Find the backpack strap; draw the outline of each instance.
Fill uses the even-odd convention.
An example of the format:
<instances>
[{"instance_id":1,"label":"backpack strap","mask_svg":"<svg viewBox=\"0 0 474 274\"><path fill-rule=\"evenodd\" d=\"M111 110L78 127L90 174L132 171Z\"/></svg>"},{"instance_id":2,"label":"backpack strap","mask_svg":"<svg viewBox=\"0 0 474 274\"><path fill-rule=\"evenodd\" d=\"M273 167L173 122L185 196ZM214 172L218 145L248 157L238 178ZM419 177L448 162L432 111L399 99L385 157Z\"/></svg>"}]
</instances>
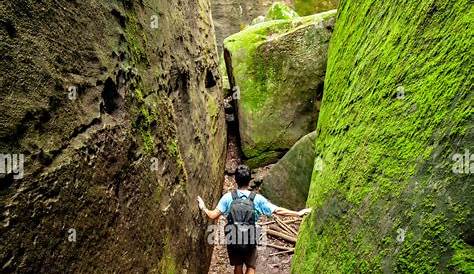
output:
<instances>
[{"instance_id":1,"label":"backpack strap","mask_svg":"<svg viewBox=\"0 0 474 274\"><path fill-rule=\"evenodd\" d=\"M249 196L250 201L252 201L253 202L256 195L256 193L252 191Z\"/></svg>"},{"instance_id":2,"label":"backpack strap","mask_svg":"<svg viewBox=\"0 0 474 274\"><path fill-rule=\"evenodd\" d=\"M233 201L234 200L235 200L239 198L238 195L237 190L233 190L231 193Z\"/></svg>"}]
</instances>

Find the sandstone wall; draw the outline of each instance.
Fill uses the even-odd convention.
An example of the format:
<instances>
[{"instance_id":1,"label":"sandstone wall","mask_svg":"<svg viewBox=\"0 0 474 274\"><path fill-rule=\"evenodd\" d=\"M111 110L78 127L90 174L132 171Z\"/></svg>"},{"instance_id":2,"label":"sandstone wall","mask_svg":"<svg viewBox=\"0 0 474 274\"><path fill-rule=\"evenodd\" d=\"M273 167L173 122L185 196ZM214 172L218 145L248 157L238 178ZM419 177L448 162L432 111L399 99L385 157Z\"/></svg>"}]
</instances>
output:
<instances>
[{"instance_id":1,"label":"sandstone wall","mask_svg":"<svg viewBox=\"0 0 474 274\"><path fill-rule=\"evenodd\" d=\"M16 179L11 175L0 175L0 272L35 273L136 273L140 272L169 273L203 273L207 271L211 250L205 243L204 233L207 222L198 215L195 197L200 194L209 202L215 202L221 190L225 153L225 130L220 76L217 67L217 55L209 2L205 0L186 2L176 0L70 1L31 1L13 0L0 3L1 88L0 93L0 154L25 154L25 173L23 179Z\"/></svg>"}]
</instances>

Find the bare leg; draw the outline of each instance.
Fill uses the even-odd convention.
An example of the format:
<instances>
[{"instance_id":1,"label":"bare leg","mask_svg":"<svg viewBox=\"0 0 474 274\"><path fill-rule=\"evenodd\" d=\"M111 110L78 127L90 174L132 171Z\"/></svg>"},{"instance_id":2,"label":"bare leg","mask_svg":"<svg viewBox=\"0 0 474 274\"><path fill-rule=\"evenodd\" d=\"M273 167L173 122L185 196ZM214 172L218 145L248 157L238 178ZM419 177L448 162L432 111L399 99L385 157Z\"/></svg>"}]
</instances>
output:
<instances>
[{"instance_id":1,"label":"bare leg","mask_svg":"<svg viewBox=\"0 0 474 274\"><path fill-rule=\"evenodd\" d=\"M243 274L243 265L236 265L234 268L234 274Z\"/></svg>"},{"instance_id":2,"label":"bare leg","mask_svg":"<svg viewBox=\"0 0 474 274\"><path fill-rule=\"evenodd\" d=\"M247 267L246 272L246 274L255 274L256 273L256 269L252 267Z\"/></svg>"}]
</instances>

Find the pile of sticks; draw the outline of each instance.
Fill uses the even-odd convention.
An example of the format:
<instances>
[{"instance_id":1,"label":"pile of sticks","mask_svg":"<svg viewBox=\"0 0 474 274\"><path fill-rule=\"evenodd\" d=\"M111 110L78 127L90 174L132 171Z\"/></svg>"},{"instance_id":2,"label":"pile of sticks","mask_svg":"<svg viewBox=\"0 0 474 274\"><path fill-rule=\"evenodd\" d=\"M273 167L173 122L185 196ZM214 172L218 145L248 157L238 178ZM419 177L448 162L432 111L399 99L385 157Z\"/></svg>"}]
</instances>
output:
<instances>
[{"instance_id":1,"label":"pile of sticks","mask_svg":"<svg viewBox=\"0 0 474 274\"><path fill-rule=\"evenodd\" d=\"M297 235L297 231L292 227L289 224L301 222L301 218L283 221L277 216L273 216L274 220L259 224L265 229L267 234L275 238L286 242L292 244L292 247L289 247L268 243L265 245L282 251L270 254L270 256L289 253L293 253L296 242Z\"/></svg>"}]
</instances>

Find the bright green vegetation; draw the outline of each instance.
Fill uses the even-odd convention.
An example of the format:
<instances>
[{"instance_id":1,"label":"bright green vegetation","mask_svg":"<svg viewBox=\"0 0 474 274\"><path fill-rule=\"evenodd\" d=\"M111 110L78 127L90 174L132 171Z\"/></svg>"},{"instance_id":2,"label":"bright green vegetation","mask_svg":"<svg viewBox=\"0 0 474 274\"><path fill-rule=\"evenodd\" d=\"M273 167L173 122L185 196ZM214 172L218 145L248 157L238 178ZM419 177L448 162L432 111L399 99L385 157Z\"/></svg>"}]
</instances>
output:
<instances>
[{"instance_id":1,"label":"bright green vegetation","mask_svg":"<svg viewBox=\"0 0 474 274\"><path fill-rule=\"evenodd\" d=\"M270 8L267 13L265 17L266 21L276 20L283 19L293 19L299 17L299 16L294 10L289 7L284 3L280 2L275 2Z\"/></svg>"},{"instance_id":2,"label":"bright green vegetation","mask_svg":"<svg viewBox=\"0 0 474 274\"><path fill-rule=\"evenodd\" d=\"M297 13L303 16L305 16L321 12L327 11L332 9L336 9L338 4L339 0L294 0L293 2Z\"/></svg>"},{"instance_id":3,"label":"bright green vegetation","mask_svg":"<svg viewBox=\"0 0 474 274\"><path fill-rule=\"evenodd\" d=\"M315 209L302 225L292 268L292 273L444 273L448 272L473 273L473 217L474 199L472 175L452 173L453 155L474 148L472 82L472 46L474 42L473 5L468 0L406 1L356 1L346 0L339 5L336 27L331 41L324 95L317 129L316 154L321 156L325 164L322 172L314 171L307 204Z\"/></svg>"},{"instance_id":4,"label":"bright green vegetation","mask_svg":"<svg viewBox=\"0 0 474 274\"><path fill-rule=\"evenodd\" d=\"M251 26L240 32L227 38L224 43L226 49L231 55L234 79L241 92L241 97L238 101L239 113L239 122L243 153L250 160L246 163L253 167L262 166L269 163L274 162L298 140L303 136L314 130L317 116L316 99L318 92L321 88L324 80L327 52L335 10L317 15L286 20L277 20L265 22Z\"/></svg>"}]
</instances>

